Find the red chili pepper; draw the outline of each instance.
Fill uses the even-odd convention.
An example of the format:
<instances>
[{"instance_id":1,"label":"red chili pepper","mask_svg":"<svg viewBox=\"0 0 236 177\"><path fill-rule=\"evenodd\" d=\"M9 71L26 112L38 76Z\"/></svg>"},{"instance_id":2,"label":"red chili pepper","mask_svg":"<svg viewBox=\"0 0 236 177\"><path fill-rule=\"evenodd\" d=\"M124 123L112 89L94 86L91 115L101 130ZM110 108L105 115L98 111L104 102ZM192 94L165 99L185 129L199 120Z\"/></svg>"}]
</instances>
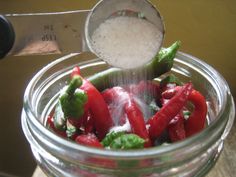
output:
<instances>
[{"instance_id":1,"label":"red chili pepper","mask_svg":"<svg viewBox=\"0 0 236 177\"><path fill-rule=\"evenodd\" d=\"M67 138L67 136L66 131L61 131L56 128L55 127L53 121L53 116L48 116L47 120L47 124L49 127L50 128L58 135L62 137Z\"/></svg>"},{"instance_id":2,"label":"red chili pepper","mask_svg":"<svg viewBox=\"0 0 236 177\"><path fill-rule=\"evenodd\" d=\"M84 135L85 134L92 133L94 129L93 120L91 119L93 119L91 114L89 110L86 110L84 114L80 119L68 118L68 120L70 123L71 124L77 128L78 129L83 130Z\"/></svg>"},{"instance_id":3,"label":"red chili pepper","mask_svg":"<svg viewBox=\"0 0 236 177\"><path fill-rule=\"evenodd\" d=\"M127 116L123 113L122 113L119 120L119 124L120 126L124 125L127 121Z\"/></svg>"},{"instance_id":4,"label":"red chili pepper","mask_svg":"<svg viewBox=\"0 0 236 177\"><path fill-rule=\"evenodd\" d=\"M125 87L126 90L134 95L143 95L144 93L148 93L152 95L154 98L159 99L160 97L160 89L159 85L156 84L151 81L141 81L137 84L131 84Z\"/></svg>"},{"instance_id":5,"label":"red chili pepper","mask_svg":"<svg viewBox=\"0 0 236 177\"><path fill-rule=\"evenodd\" d=\"M115 124L122 126L123 125L126 123L127 117L124 112L123 107L121 107L117 105L111 103L111 104L108 105L108 107L110 114L113 119L114 121L115 119Z\"/></svg>"},{"instance_id":6,"label":"red chili pepper","mask_svg":"<svg viewBox=\"0 0 236 177\"><path fill-rule=\"evenodd\" d=\"M111 117L109 112L108 107L100 92L88 81L80 76L83 80L83 85L79 88L83 90L87 93L88 97L88 106L92 116L93 120L93 124L96 130L97 135L100 140L104 138L113 124L113 121ZM72 72L72 76L76 75L80 75L80 69L79 67L75 67Z\"/></svg>"},{"instance_id":7,"label":"red chili pepper","mask_svg":"<svg viewBox=\"0 0 236 177\"><path fill-rule=\"evenodd\" d=\"M170 140L173 142L179 141L184 139L186 138L186 134L184 124L184 117L181 110L170 122L167 128ZM162 92L162 97L161 102L162 100L162 105L165 105L181 88L182 87L178 86L174 83L169 83L165 85L163 89L162 87L163 94Z\"/></svg>"},{"instance_id":8,"label":"red chili pepper","mask_svg":"<svg viewBox=\"0 0 236 177\"><path fill-rule=\"evenodd\" d=\"M83 119L84 115L79 119L69 118L66 120L70 121L68 122L74 126L78 129L81 127L83 123Z\"/></svg>"},{"instance_id":9,"label":"red chili pepper","mask_svg":"<svg viewBox=\"0 0 236 177\"><path fill-rule=\"evenodd\" d=\"M162 98L165 99L169 100L170 99L181 89L181 86L173 86L175 87L166 88L166 90L162 92Z\"/></svg>"},{"instance_id":10,"label":"red chili pepper","mask_svg":"<svg viewBox=\"0 0 236 177\"><path fill-rule=\"evenodd\" d=\"M183 114L180 113L178 114L174 117L175 118L171 120L168 126L168 131L169 137L172 142L174 142L182 140L186 138L186 134L184 124L184 119Z\"/></svg>"},{"instance_id":11,"label":"red chili pepper","mask_svg":"<svg viewBox=\"0 0 236 177\"><path fill-rule=\"evenodd\" d=\"M80 75L80 69L77 65L76 67L74 67L71 74L71 78L72 78L76 75Z\"/></svg>"},{"instance_id":12,"label":"red chili pepper","mask_svg":"<svg viewBox=\"0 0 236 177\"><path fill-rule=\"evenodd\" d=\"M176 116L185 105L187 102L189 96L192 91L192 85L191 83L187 83L176 93L174 97L167 102L153 117L148 120L147 124L149 132L149 136L153 139L154 139L160 136L162 132L166 129L171 120Z\"/></svg>"},{"instance_id":13,"label":"red chili pepper","mask_svg":"<svg viewBox=\"0 0 236 177\"><path fill-rule=\"evenodd\" d=\"M83 83L80 89L85 90L88 96L88 100L89 108L91 112L93 118L93 122L99 139L103 139L109 131L113 124L113 121L110 115L107 104L106 103L99 91L88 81L84 79L83 78Z\"/></svg>"},{"instance_id":14,"label":"red chili pepper","mask_svg":"<svg viewBox=\"0 0 236 177\"><path fill-rule=\"evenodd\" d=\"M120 95L118 89L121 89L123 92L123 88L119 87L114 87L110 89L106 89L106 90L102 92L102 95L104 99L109 106L109 111L111 116L116 118L112 118L115 119L116 119L118 123L118 125L122 125L126 123L126 116L124 112L124 103L125 101L124 96Z\"/></svg>"},{"instance_id":15,"label":"red chili pepper","mask_svg":"<svg viewBox=\"0 0 236 177\"><path fill-rule=\"evenodd\" d=\"M82 125L84 129L84 132L85 134L92 133L92 132L94 128L93 122L92 118L93 119L91 114L89 110L89 106L88 101L85 105L85 113L82 118ZM71 78L72 78L77 75L80 75L81 71L80 73L80 69L77 65L76 67L74 67L71 74Z\"/></svg>"},{"instance_id":16,"label":"red chili pepper","mask_svg":"<svg viewBox=\"0 0 236 177\"><path fill-rule=\"evenodd\" d=\"M148 132L146 128L146 127L143 115L141 111L137 105L134 101L133 99L129 99L127 103L125 105L125 109L124 107L125 112L127 115L129 122L131 126L132 132L136 134L145 140L146 140L146 143L143 145L146 147L150 147L152 144L149 137Z\"/></svg>"},{"instance_id":17,"label":"red chili pepper","mask_svg":"<svg viewBox=\"0 0 236 177\"><path fill-rule=\"evenodd\" d=\"M91 111L88 111L83 119L83 123L84 131L85 134L92 133L94 129L93 118L90 112Z\"/></svg>"},{"instance_id":18,"label":"red chili pepper","mask_svg":"<svg viewBox=\"0 0 236 177\"><path fill-rule=\"evenodd\" d=\"M91 134L86 134L77 136L75 140L77 143L84 145L95 147L99 148L103 148L102 144L100 143L98 139L94 134L90 133Z\"/></svg>"},{"instance_id":19,"label":"red chili pepper","mask_svg":"<svg viewBox=\"0 0 236 177\"><path fill-rule=\"evenodd\" d=\"M187 137L188 137L197 133L203 129L205 125L206 118L207 112L207 106L206 101L203 95L199 92L195 90L193 90L190 95L189 97L189 101L193 103L194 107L194 109L189 118L186 120L185 124L185 128Z\"/></svg>"},{"instance_id":20,"label":"red chili pepper","mask_svg":"<svg viewBox=\"0 0 236 177\"><path fill-rule=\"evenodd\" d=\"M136 134L142 138L146 140L145 147L147 147L151 146L151 141L150 141L148 133L146 127L143 115L140 109L136 103L133 99L131 95L122 88L120 87L114 87L112 88L107 90L103 92L103 97L104 97L106 101L110 102L112 101L116 103L114 104L121 106L121 109L124 109L128 119L131 126L132 132Z\"/></svg>"},{"instance_id":21,"label":"red chili pepper","mask_svg":"<svg viewBox=\"0 0 236 177\"><path fill-rule=\"evenodd\" d=\"M120 103L120 99L122 98L119 98L119 96L115 90L115 87L112 87L114 88L104 90L102 93L102 95L106 103L110 105L111 104L113 104L111 103L115 101L119 103Z\"/></svg>"}]
</instances>

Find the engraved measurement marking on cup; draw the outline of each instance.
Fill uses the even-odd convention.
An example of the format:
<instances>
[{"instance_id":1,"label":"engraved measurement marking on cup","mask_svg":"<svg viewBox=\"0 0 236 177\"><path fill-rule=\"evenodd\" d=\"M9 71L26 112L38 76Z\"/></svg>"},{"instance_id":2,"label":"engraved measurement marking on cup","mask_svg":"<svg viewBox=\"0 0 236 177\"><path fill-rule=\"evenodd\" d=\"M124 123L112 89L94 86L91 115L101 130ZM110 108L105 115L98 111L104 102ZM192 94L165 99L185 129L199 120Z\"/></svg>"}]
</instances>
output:
<instances>
[{"instance_id":1,"label":"engraved measurement marking on cup","mask_svg":"<svg viewBox=\"0 0 236 177\"><path fill-rule=\"evenodd\" d=\"M41 38L42 41L56 41L57 39L57 37L55 33L54 32L54 26L52 25L44 25L43 28L43 34Z\"/></svg>"}]
</instances>

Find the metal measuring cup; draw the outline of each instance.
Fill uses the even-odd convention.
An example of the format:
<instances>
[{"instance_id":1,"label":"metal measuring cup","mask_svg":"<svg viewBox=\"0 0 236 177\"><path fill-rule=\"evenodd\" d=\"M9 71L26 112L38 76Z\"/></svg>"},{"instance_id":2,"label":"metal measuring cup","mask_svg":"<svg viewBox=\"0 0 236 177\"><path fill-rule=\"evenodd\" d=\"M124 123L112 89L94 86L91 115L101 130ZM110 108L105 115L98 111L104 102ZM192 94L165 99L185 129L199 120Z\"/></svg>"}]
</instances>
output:
<instances>
[{"instance_id":1,"label":"metal measuring cup","mask_svg":"<svg viewBox=\"0 0 236 177\"><path fill-rule=\"evenodd\" d=\"M129 13L125 13L127 10L135 12L133 15L137 15L142 14L145 18L147 20L157 26L164 36L164 25L163 20L158 10L147 0L101 0L90 10L83 10L63 12L47 13L17 14L8 14L0 16L0 59L7 55L35 55L58 54L81 53L79 52L90 51L96 54L91 44L91 37L94 31L98 26L112 15L130 15Z\"/></svg>"}]
</instances>

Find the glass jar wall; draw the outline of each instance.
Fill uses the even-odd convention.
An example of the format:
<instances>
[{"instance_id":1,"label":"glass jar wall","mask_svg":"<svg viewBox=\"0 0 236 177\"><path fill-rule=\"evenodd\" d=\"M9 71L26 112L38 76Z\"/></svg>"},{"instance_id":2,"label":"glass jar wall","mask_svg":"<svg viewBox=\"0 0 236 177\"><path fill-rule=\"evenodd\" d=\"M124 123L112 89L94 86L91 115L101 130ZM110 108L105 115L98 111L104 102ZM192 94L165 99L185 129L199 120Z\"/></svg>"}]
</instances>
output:
<instances>
[{"instance_id":1,"label":"glass jar wall","mask_svg":"<svg viewBox=\"0 0 236 177\"><path fill-rule=\"evenodd\" d=\"M46 128L45 124L47 116L55 105L60 89L66 84L73 67L78 64L81 69L81 73L84 77L88 77L94 74L109 68L104 62L98 59L94 59L94 56L87 54L72 54L56 60L46 66L37 73L30 82L25 92L24 101L24 105L22 113L22 125L25 135L31 146L32 151L37 162L44 172L50 176L85 176L102 177L123 176L145 176L149 177L162 176L202 176L208 172L217 160L223 147L223 143L231 128L235 116L234 103L228 85L222 76L210 66L204 62L192 56L179 52L176 57L174 65L171 72L178 76L181 80L186 81L191 80L196 89L200 91L206 98L208 107L208 125L203 131L196 135L183 141L166 146L159 146L142 150L120 151L97 149L80 145L62 138L58 136Z\"/></svg>"}]
</instances>

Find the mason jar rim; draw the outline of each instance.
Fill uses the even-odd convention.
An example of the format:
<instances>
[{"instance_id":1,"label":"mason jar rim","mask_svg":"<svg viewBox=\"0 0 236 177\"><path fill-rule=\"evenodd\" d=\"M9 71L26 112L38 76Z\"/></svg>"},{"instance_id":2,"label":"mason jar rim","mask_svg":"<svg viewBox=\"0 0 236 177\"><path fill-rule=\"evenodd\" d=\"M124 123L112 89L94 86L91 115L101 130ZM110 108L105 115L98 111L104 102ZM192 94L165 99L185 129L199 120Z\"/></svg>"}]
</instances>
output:
<instances>
[{"instance_id":1,"label":"mason jar rim","mask_svg":"<svg viewBox=\"0 0 236 177\"><path fill-rule=\"evenodd\" d=\"M30 95L33 89L40 77L49 69L55 65L63 61L75 56L80 55L80 53L69 54L69 55L60 58L50 63L43 68L32 78L27 87L25 91L24 98L23 111L27 116L27 125L34 125L35 128L47 138L58 144L62 148L68 149L72 152L78 151L103 157L108 158L140 158L140 159L148 157L155 155L160 155L174 151L178 151L191 146L197 142L201 141L209 137L209 133L216 130L223 120L224 120L228 117L224 116L226 107L229 104L231 95L228 84L222 76L216 70L206 63L197 58L179 51L176 56L175 60L179 60L179 57L191 59L191 63L191 65L187 59L180 61L185 63L183 64L198 66L199 72L204 72L212 77L214 76L217 81L222 88L222 90L218 90L222 98L222 104L215 120L203 130L199 133L182 141L174 143L170 145L166 146L160 146L148 148L140 150L128 150L119 151L115 150L99 149L91 147L80 145L69 141L63 138L58 136L45 127L36 117L32 103L33 98ZM101 61L99 58L95 61ZM233 101L231 100L233 105ZM233 106L234 110L234 105Z\"/></svg>"}]
</instances>

